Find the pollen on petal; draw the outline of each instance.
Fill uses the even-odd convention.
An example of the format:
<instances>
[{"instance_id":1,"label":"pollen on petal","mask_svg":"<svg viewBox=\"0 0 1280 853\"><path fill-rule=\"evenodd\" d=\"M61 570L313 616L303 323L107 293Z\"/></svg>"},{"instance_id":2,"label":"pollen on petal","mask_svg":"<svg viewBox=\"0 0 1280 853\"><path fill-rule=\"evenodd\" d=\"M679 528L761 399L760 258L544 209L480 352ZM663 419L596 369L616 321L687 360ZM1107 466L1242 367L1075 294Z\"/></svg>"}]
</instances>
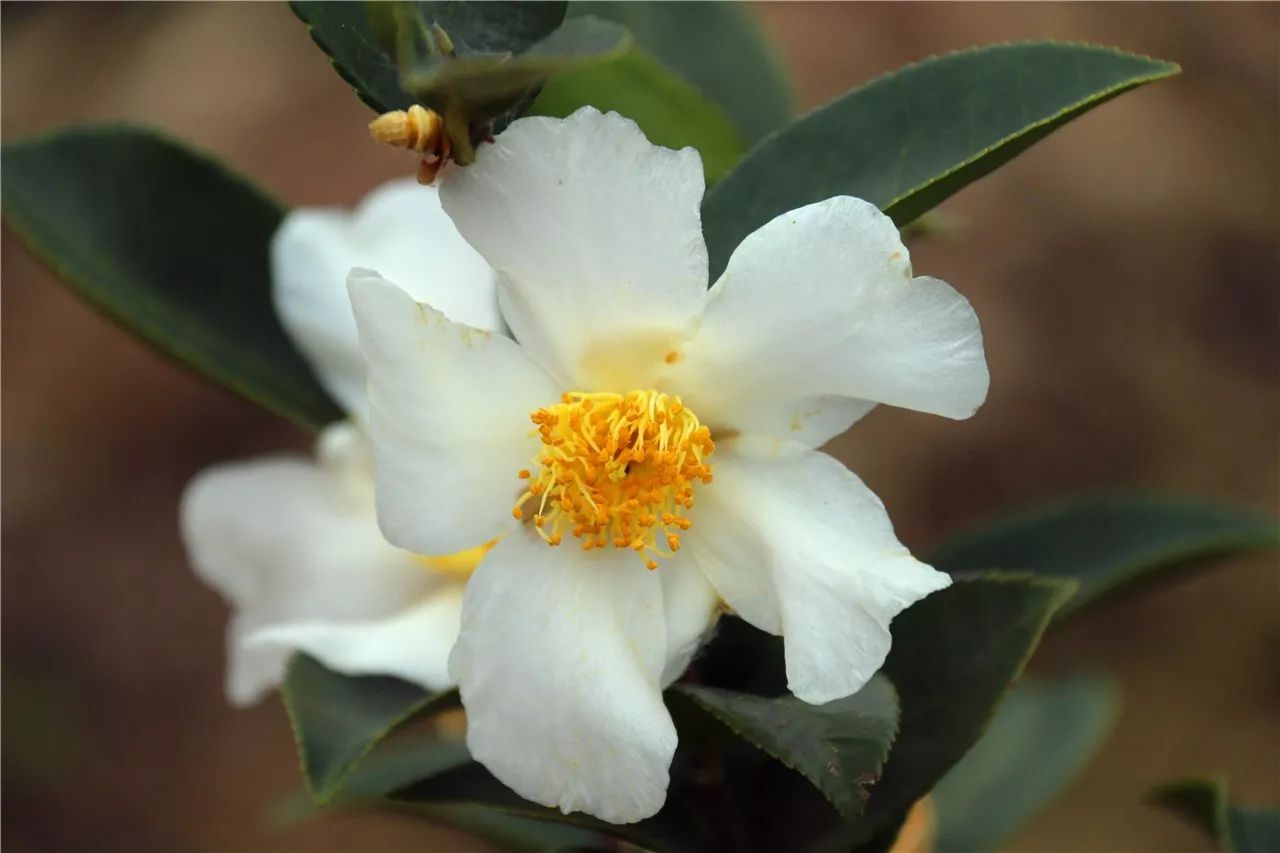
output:
<instances>
[{"instance_id":1,"label":"pollen on petal","mask_svg":"<svg viewBox=\"0 0 1280 853\"><path fill-rule=\"evenodd\" d=\"M435 556L415 555L415 559L424 566L436 573L464 577L469 577L489 550L497 543L496 539L484 544L458 553L441 556Z\"/></svg>"}]
</instances>

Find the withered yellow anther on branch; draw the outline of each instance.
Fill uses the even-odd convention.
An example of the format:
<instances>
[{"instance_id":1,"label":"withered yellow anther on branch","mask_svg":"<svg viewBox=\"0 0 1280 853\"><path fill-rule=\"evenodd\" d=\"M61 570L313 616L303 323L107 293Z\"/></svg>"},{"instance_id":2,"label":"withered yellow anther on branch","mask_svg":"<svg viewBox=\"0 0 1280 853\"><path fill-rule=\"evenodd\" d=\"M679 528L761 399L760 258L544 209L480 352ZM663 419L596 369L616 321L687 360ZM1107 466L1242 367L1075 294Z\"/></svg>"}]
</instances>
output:
<instances>
[{"instance_id":1,"label":"withered yellow anther on branch","mask_svg":"<svg viewBox=\"0 0 1280 853\"><path fill-rule=\"evenodd\" d=\"M432 184L439 170L450 154L450 142L444 130L444 122L440 115L419 105L413 105L407 110L390 111L379 116L368 126L374 140L397 147L408 149L423 154L417 177L420 184Z\"/></svg>"}]
</instances>

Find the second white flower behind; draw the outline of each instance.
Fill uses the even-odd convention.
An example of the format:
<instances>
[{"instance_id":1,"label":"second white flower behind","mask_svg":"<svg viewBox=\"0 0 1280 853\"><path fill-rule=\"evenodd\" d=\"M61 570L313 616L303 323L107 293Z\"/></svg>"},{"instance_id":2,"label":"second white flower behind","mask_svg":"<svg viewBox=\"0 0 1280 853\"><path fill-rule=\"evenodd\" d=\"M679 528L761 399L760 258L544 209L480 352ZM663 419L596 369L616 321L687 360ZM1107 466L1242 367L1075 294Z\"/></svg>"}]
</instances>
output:
<instances>
[{"instance_id":1,"label":"second white flower behind","mask_svg":"<svg viewBox=\"0 0 1280 853\"><path fill-rule=\"evenodd\" d=\"M899 611L950 582L900 545L880 501L842 464L814 449L881 403L964 419L985 399L988 377L977 320L967 301L941 280L914 277L894 223L865 201L841 196L782 215L747 237L711 290L699 212L704 183L698 154L652 146L632 121L586 108L563 120L529 118L515 122L467 168L445 175L440 198L460 233L502 277L498 301L511 338L459 325L373 272L353 271L349 286L366 362L380 525L391 542L422 554L445 554L501 536L466 587L460 635L449 664L468 712L468 744L474 757L525 798L620 823L655 814L664 801L677 736L660 694L683 670L724 602L752 625L784 637L789 688L802 700L819 704L855 693L880 668L890 647L889 623Z\"/></svg>"},{"instance_id":2,"label":"second white flower behind","mask_svg":"<svg viewBox=\"0 0 1280 853\"><path fill-rule=\"evenodd\" d=\"M369 194L355 210L303 208L289 212L271 240L272 296L278 318L328 391L351 419L323 429L313 458L286 453L214 466L201 472L186 489L181 506L181 532L196 572L227 599L234 610L227 634L226 696L237 705L251 704L282 680L289 655L303 650L343 673L395 675L434 690L449 686L448 657L457 635L463 587L487 540L472 543L465 552L445 558L424 558L389 544L380 534L374 509L372 455L364 428L366 410L364 366L346 287L347 273L355 265L376 265L394 275L419 298L429 298L459 320L501 331L494 273L459 235L441 207L437 192L410 179L388 183Z\"/></svg>"}]
</instances>

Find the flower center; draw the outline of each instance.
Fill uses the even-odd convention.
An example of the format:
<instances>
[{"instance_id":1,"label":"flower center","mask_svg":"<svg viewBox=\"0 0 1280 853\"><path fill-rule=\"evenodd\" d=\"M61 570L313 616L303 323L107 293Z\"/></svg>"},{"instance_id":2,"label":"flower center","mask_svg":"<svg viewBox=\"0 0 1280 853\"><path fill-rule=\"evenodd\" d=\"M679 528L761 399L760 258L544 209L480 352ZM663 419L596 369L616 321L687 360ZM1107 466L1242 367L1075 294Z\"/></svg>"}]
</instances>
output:
<instances>
[{"instance_id":1,"label":"flower center","mask_svg":"<svg viewBox=\"0 0 1280 853\"><path fill-rule=\"evenodd\" d=\"M513 510L513 516L522 520L526 503L537 507L532 519L540 535L552 546L559 546L566 531L581 540L583 550L608 547L630 548L645 557L649 570L659 567L653 556L669 557L680 548L680 534L692 526L684 512L693 507L693 482L711 483L712 469L704 460L715 450L709 429L676 397L653 390L636 390L625 394L567 392L560 403L530 413L543 446L535 459L536 471L520 470L519 476L530 483Z\"/></svg>"}]
</instances>

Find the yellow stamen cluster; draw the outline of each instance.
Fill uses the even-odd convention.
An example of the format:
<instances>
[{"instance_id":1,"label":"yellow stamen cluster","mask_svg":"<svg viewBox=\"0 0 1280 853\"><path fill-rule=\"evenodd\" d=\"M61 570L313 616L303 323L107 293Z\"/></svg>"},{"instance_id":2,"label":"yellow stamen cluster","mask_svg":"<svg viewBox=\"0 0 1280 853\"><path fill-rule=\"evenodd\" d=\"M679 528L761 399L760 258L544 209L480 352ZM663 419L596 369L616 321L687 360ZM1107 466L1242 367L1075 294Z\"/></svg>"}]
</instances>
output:
<instances>
[{"instance_id":1,"label":"yellow stamen cluster","mask_svg":"<svg viewBox=\"0 0 1280 853\"><path fill-rule=\"evenodd\" d=\"M566 392L559 404L534 411L530 417L543 444L534 470L521 470L518 476L529 484L513 510L514 517L523 519L527 504L536 507L532 520L541 536L552 546L558 546L567 532L580 539L583 550L608 547L629 548L644 556L649 570L659 568L652 556L669 557L680 548L680 534L690 528L691 520L683 513L693 507L693 482L711 483L712 469L704 460L715 450L709 429L677 398L649 389L626 394Z\"/></svg>"}]
</instances>

